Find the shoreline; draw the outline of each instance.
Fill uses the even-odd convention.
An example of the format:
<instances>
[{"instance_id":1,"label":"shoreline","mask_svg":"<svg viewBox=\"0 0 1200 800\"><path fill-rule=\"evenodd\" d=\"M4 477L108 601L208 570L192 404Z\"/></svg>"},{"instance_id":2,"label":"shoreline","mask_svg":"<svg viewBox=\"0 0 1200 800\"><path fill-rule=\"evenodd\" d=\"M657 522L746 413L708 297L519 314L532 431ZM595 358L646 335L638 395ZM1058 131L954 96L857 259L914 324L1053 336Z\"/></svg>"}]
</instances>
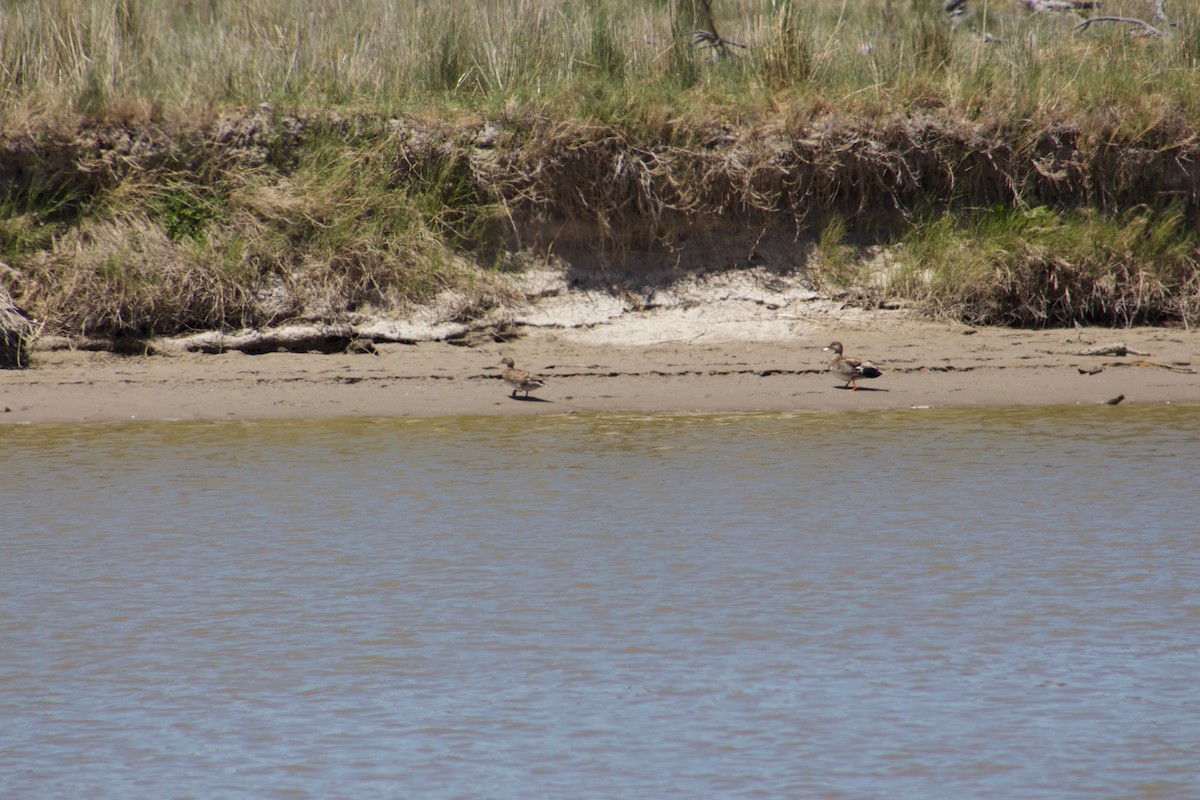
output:
<instances>
[{"instance_id":1,"label":"shoreline","mask_svg":"<svg viewBox=\"0 0 1200 800\"><path fill-rule=\"evenodd\" d=\"M692 310L701 330L680 325L681 312L626 315L621 325L530 328L517 340L501 344L485 338L470 344L441 341L376 345L373 353L199 354L158 348L161 354L134 357L78 350L37 351L31 369L0 372L0 424L91 423L134 421L219 420L666 412L690 413L820 411L1104 404L1120 396L1129 404L1200 404L1200 335L1176 328L1022 330L967 327L911 320L904 312L852 312L825 319L751 320L716 328L709 310ZM880 379L860 382L860 391L842 390L842 381L826 371L829 355L820 349L834 339L844 341L847 355L871 360L884 371ZM549 381L529 399L513 399L495 366L504 355ZM1128 355L1084 355L1085 350L1119 344L1131 350Z\"/></svg>"}]
</instances>

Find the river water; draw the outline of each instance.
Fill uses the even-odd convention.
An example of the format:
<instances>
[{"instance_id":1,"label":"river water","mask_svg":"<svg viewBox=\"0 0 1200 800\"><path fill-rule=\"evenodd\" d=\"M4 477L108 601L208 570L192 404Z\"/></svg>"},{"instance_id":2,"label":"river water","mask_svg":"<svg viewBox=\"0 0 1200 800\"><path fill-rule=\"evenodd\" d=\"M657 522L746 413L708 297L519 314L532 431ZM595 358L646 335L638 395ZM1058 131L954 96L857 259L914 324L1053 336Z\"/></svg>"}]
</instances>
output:
<instances>
[{"instance_id":1,"label":"river water","mask_svg":"<svg viewBox=\"0 0 1200 800\"><path fill-rule=\"evenodd\" d=\"M631 415L5 427L0 567L0 796L16 798L920 798L1200 798L1200 408L1105 406L1081 408L705 416Z\"/></svg>"}]
</instances>

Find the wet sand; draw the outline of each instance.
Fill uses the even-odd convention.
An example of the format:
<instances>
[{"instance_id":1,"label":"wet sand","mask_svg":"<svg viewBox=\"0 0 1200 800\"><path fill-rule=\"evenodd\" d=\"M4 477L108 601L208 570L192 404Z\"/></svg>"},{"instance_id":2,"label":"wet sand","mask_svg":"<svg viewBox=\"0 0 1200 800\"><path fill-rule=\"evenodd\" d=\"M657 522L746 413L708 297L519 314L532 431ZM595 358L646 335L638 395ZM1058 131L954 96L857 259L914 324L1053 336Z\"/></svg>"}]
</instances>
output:
<instances>
[{"instance_id":1,"label":"wet sand","mask_svg":"<svg viewBox=\"0 0 1200 800\"><path fill-rule=\"evenodd\" d=\"M1160 328L1027 331L971 328L914 321L898 313L793 322L769 330L754 322L700 330L654 325L644 315L639 332L583 328L532 328L516 340L500 344L482 336L472 345L442 341L379 344L374 353L324 355L315 353L209 354L174 352L167 346L151 357L64 350L36 352L33 369L0 372L0 423L20 423L474 415L510 415L609 412L713 412L870 410L953 407L1101 404L1123 396L1123 403L1200 404L1200 336L1182 329ZM827 368L829 354L820 349L834 339L844 341L847 355L872 360L884 373L851 392ZM527 399L511 397L495 366L503 355L544 376L549 384ZM1080 354L1086 349L1119 343L1136 352L1124 356Z\"/></svg>"}]
</instances>

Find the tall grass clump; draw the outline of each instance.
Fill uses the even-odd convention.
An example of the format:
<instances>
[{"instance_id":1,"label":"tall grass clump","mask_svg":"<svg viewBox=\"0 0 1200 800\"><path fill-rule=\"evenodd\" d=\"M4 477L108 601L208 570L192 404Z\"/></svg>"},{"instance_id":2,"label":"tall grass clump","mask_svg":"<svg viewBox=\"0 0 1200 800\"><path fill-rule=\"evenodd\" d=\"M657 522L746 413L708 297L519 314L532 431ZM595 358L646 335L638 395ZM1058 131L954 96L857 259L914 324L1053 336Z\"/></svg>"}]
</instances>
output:
<instances>
[{"instance_id":1,"label":"tall grass clump","mask_svg":"<svg viewBox=\"0 0 1200 800\"><path fill-rule=\"evenodd\" d=\"M803 84L812 76L814 69L814 54L806 19L793 2L781 2L771 23L766 38L753 54L757 64L757 69L763 83L772 89L792 87Z\"/></svg>"},{"instance_id":2,"label":"tall grass clump","mask_svg":"<svg viewBox=\"0 0 1200 800\"><path fill-rule=\"evenodd\" d=\"M56 241L54 248L23 264L28 286L23 300L50 324L50 332L91 336L128 336L137 337L244 326L258 323L251 287L196 251L175 246L161 229L145 218L130 218L89 225Z\"/></svg>"},{"instance_id":3,"label":"tall grass clump","mask_svg":"<svg viewBox=\"0 0 1200 800\"><path fill-rule=\"evenodd\" d=\"M865 274L865 269L857 248L848 242L848 225L844 216L832 213L820 226L810 272L810 276L819 288L837 291L859 286Z\"/></svg>"},{"instance_id":4,"label":"tall grass clump","mask_svg":"<svg viewBox=\"0 0 1200 800\"><path fill-rule=\"evenodd\" d=\"M375 307L384 308L422 299L454 283L455 252L466 245L483 247L492 216L488 198L473 179L463 150L396 131L381 142L370 136L353 142L333 130L307 144L299 167L288 179L283 209L271 209L271 203L260 193L255 209L260 220L269 220L292 245L287 263L276 266L303 299L309 314L333 315Z\"/></svg>"},{"instance_id":5,"label":"tall grass clump","mask_svg":"<svg viewBox=\"0 0 1200 800\"><path fill-rule=\"evenodd\" d=\"M417 75L418 80L432 92L451 95L464 91L470 93L479 91L481 86L476 57L471 50L471 46L461 26L451 19L440 32L431 32L434 43L424 55L424 67Z\"/></svg>"},{"instance_id":6,"label":"tall grass clump","mask_svg":"<svg viewBox=\"0 0 1200 800\"><path fill-rule=\"evenodd\" d=\"M1004 206L964 219L949 215L919 224L906 236L899 255L904 265L892 280L895 292L921 301L930 313L971 323L1034 327L1097 323L1126 326L1171 321L1195 322L1200 314L1200 231L1181 210L1142 207L1123 214L1107 215L1089 210L1058 212L1045 208L1015 209Z\"/></svg>"}]
</instances>

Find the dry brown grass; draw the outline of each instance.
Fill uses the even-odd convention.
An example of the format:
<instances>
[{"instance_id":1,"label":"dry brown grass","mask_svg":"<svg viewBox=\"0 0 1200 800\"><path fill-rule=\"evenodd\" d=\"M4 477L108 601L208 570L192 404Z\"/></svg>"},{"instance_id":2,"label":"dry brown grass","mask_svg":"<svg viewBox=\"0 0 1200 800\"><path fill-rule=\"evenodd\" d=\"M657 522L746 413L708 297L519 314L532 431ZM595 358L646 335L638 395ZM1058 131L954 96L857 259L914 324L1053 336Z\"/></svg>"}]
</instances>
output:
<instances>
[{"instance_id":1,"label":"dry brown grass","mask_svg":"<svg viewBox=\"0 0 1200 800\"><path fill-rule=\"evenodd\" d=\"M59 332L90 335L141 337L255 324L264 320L257 315L253 286L195 252L171 242L160 228L142 217L90 225L57 241L52 250L36 255L25 266L21 297Z\"/></svg>"},{"instance_id":2,"label":"dry brown grass","mask_svg":"<svg viewBox=\"0 0 1200 800\"><path fill-rule=\"evenodd\" d=\"M36 325L12 300L7 288L0 284L0 369L20 369L28 366L30 349L40 330L40 326ZM5 268L0 263L0 269Z\"/></svg>"}]
</instances>

